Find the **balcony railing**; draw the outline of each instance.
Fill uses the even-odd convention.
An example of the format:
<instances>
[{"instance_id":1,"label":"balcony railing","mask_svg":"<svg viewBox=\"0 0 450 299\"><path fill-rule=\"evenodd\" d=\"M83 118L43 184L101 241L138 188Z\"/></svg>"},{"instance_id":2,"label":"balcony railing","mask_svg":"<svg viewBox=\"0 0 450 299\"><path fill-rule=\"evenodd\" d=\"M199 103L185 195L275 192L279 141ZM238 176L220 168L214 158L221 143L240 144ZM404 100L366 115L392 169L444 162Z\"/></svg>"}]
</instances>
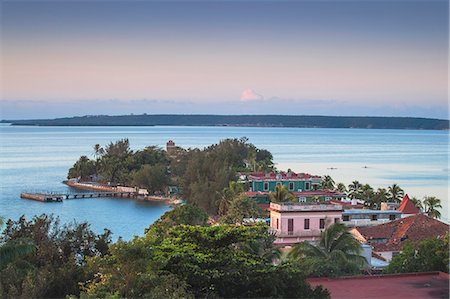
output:
<instances>
[{"instance_id":1,"label":"balcony railing","mask_svg":"<svg viewBox=\"0 0 450 299\"><path fill-rule=\"evenodd\" d=\"M319 237L322 230L317 229L305 230L285 231L278 230L270 227L269 232L274 234L278 237Z\"/></svg>"},{"instance_id":2,"label":"balcony railing","mask_svg":"<svg viewBox=\"0 0 450 299\"><path fill-rule=\"evenodd\" d=\"M343 209L341 205L333 204L327 204L299 203L281 203L283 204L275 203L270 203L270 209L276 210L279 211L342 211Z\"/></svg>"}]
</instances>

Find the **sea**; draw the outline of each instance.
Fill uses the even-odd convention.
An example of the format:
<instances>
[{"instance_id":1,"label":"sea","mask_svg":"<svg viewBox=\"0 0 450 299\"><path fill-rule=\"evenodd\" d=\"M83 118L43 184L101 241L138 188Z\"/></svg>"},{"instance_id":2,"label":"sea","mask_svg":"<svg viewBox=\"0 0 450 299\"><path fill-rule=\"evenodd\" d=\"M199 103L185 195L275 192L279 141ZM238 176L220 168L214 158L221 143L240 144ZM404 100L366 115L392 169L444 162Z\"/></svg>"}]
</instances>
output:
<instances>
[{"instance_id":1,"label":"sea","mask_svg":"<svg viewBox=\"0 0 450 299\"><path fill-rule=\"evenodd\" d=\"M28 219L41 214L52 214L60 219L61 223L88 222L95 233L102 233L106 227L113 232L113 239L121 238L129 240L136 236L142 236L148 227L170 208L166 205L119 198L102 198L67 200L61 203L44 203L20 198L20 192L27 191L66 192L69 188L61 183L66 178L68 170L82 154L94 158L94 145L98 143L102 145L124 138L128 138L132 149L136 150L153 145L164 148L167 141L172 140L179 146L186 148L203 148L224 139L245 137L258 148L267 149L273 154L275 165L279 170L290 170L320 175L330 175L337 182L350 183L355 180L369 184L375 188L386 188L396 182L411 197L437 196L442 202L442 220L449 223L449 131L355 129L227 127L184 127L166 126L144 127L58 127L12 126L3 123L0 127L0 214L3 218L16 220L23 215Z\"/></svg>"}]
</instances>

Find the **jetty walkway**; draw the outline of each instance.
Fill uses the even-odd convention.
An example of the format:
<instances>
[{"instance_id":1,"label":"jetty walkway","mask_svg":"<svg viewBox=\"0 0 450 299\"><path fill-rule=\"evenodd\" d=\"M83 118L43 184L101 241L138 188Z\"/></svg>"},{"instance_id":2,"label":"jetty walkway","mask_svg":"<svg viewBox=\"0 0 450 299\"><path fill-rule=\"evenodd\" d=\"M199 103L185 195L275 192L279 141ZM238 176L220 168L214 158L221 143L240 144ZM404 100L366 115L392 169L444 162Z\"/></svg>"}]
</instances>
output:
<instances>
[{"instance_id":1,"label":"jetty walkway","mask_svg":"<svg viewBox=\"0 0 450 299\"><path fill-rule=\"evenodd\" d=\"M63 200L76 199L91 198L110 197L133 198L137 198L137 194L134 192L93 192L71 193L51 193L53 192L45 193L40 193L24 192L20 194L21 198L40 201L43 202L62 202Z\"/></svg>"}]
</instances>

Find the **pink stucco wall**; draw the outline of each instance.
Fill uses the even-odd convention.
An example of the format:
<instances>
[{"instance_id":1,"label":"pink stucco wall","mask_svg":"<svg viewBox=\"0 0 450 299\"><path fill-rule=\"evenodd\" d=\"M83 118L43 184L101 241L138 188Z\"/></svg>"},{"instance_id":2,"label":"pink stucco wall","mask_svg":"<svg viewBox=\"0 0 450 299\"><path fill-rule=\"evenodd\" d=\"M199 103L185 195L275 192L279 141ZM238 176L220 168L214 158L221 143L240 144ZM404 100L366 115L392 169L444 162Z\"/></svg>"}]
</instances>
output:
<instances>
[{"instance_id":1,"label":"pink stucco wall","mask_svg":"<svg viewBox=\"0 0 450 299\"><path fill-rule=\"evenodd\" d=\"M276 243L294 243L306 240L315 240L320 236L320 232L325 229L320 229L320 219L325 219L325 228L334 223L336 217L340 222L342 219L342 211L319 211L309 212L305 211L295 212L286 212L270 211L270 217L271 221L270 224L271 230L276 233L277 237ZM288 233L288 219L293 219L293 229L292 233ZM309 229L304 229L305 219L309 219ZM277 226L277 218L278 220L278 229Z\"/></svg>"}]
</instances>

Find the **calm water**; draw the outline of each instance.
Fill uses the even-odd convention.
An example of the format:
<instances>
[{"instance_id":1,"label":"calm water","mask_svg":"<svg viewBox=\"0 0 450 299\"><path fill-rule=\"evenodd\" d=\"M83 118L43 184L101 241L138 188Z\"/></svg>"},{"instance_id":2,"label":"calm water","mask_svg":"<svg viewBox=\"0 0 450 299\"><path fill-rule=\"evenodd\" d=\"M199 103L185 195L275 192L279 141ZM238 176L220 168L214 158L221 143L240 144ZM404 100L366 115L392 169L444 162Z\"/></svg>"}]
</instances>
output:
<instances>
[{"instance_id":1,"label":"calm water","mask_svg":"<svg viewBox=\"0 0 450 299\"><path fill-rule=\"evenodd\" d=\"M0 126L0 216L16 219L23 214L28 217L43 213L55 213L65 222L73 220L90 222L95 231L100 232L105 228L111 229L116 237L121 236L128 240L134 235L142 235L144 230L170 208L166 206L139 202L132 200L111 198L67 200L62 203L48 204L20 199L19 195L22 190L44 191L42 190L63 191L67 188L60 182L66 177L67 171L80 155L93 156L93 145L99 143L103 145L121 138L129 138L132 149L140 149L148 145L157 145L164 147L167 140L172 139L181 147L204 147L225 138L245 136L258 147L267 149L273 153L277 168L285 170L289 168L299 172L309 172L320 175L329 174L337 181L347 184L356 179L377 188L397 183L411 196L433 195L443 199L443 219L448 222L448 178L449 174L448 157L449 132L443 131L337 129L259 128L213 127L22 127Z\"/></svg>"}]
</instances>

